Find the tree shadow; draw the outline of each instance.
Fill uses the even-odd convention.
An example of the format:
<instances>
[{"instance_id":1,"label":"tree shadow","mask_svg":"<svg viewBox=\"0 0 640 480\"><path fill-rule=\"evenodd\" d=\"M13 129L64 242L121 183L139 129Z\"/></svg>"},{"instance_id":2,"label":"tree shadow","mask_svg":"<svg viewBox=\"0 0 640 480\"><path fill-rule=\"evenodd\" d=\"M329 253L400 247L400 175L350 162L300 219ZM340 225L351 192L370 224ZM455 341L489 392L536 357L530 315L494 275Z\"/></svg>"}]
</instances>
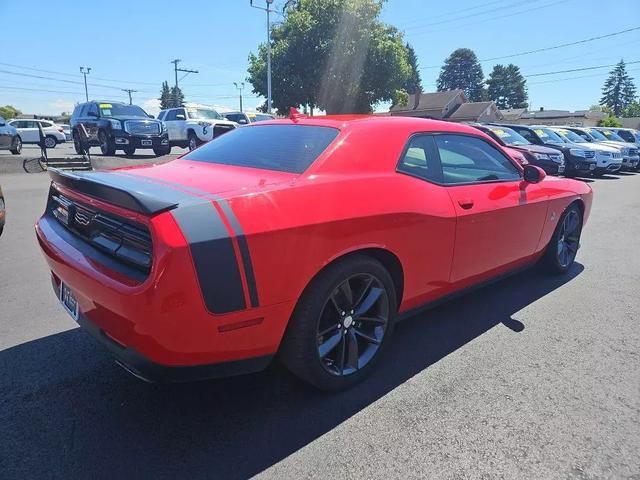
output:
<instances>
[{"instance_id":1,"label":"tree shadow","mask_svg":"<svg viewBox=\"0 0 640 480\"><path fill-rule=\"evenodd\" d=\"M512 316L520 310L570 281L583 271L583 265L575 264L566 276L547 276L536 269L527 271L400 322L386 356L372 376L351 390L335 394L320 393L295 380L277 364L258 374L193 384L153 385L142 383L114 365L109 357L86 333L76 329L32 341L0 352L0 437L2 444L0 467L4 478L127 478L138 476L149 478L247 478L267 468L318 438L409 379L492 328L503 325L516 334L526 327Z\"/></svg>"}]
</instances>

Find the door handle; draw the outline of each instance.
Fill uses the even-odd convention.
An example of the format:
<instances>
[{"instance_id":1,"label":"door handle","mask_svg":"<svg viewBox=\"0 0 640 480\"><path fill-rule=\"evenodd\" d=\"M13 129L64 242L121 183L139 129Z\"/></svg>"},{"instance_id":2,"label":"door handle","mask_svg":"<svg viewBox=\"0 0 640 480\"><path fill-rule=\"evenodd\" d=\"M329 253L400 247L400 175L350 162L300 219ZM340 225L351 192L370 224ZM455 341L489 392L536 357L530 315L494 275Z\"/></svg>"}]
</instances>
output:
<instances>
[{"instance_id":1,"label":"door handle","mask_svg":"<svg viewBox=\"0 0 640 480\"><path fill-rule=\"evenodd\" d=\"M466 210L473 208L474 202L472 199L459 199L458 202L461 208L462 208Z\"/></svg>"}]
</instances>

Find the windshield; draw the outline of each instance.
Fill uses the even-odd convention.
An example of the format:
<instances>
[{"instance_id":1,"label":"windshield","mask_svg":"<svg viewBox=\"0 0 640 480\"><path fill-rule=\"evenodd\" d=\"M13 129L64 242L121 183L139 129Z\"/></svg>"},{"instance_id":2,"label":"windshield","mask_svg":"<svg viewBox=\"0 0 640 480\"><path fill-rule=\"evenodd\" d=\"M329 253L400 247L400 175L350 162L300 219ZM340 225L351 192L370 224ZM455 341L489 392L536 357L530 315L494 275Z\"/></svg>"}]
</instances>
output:
<instances>
[{"instance_id":1,"label":"windshield","mask_svg":"<svg viewBox=\"0 0 640 480\"><path fill-rule=\"evenodd\" d=\"M304 172L338 135L339 131L334 128L303 125L266 125L244 128L238 128L206 144L183 157L184 159L204 162L298 173Z\"/></svg>"},{"instance_id":2,"label":"windshield","mask_svg":"<svg viewBox=\"0 0 640 480\"><path fill-rule=\"evenodd\" d=\"M490 130L496 135L505 143L508 145L516 146L529 145L532 143L513 130L505 127L491 127Z\"/></svg>"},{"instance_id":3,"label":"windshield","mask_svg":"<svg viewBox=\"0 0 640 480\"><path fill-rule=\"evenodd\" d=\"M597 141L605 141L608 139L601 132L595 129L586 129L586 132Z\"/></svg>"},{"instance_id":4,"label":"windshield","mask_svg":"<svg viewBox=\"0 0 640 480\"><path fill-rule=\"evenodd\" d=\"M105 117L116 116L133 116L149 118L147 114L143 109L138 106L134 105L115 104L105 103L99 103L100 112L101 116Z\"/></svg>"},{"instance_id":5,"label":"windshield","mask_svg":"<svg viewBox=\"0 0 640 480\"><path fill-rule=\"evenodd\" d=\"M574 132L570 130L564 129L556 129L555 132L557 133L561 136L565 138L570 142L575 143L589 143L589 142L579 135Z\"/></svg>"},{"instance_id":6,"label":"windshield","mask_svg":"<svg viewBox=\"0 0 640 480\"><path fill-rule=\"evenodd\" d=\"M188 117L191 119L207 119L218 120L223 119L223 116L213 109L209 108L189 108L188 106L187 111Z\"/></svg>"},{"instance_id":7,"label":"windshield","mask_svg":"<svg viewBox=\"0 0 640 480\"><path fill-rule=\"evenodd\" d=\"M614 141L625 142L625 140L623 139L618 135L614 132L609 130L602 130L604 131L600 131L606 138L606 139Z\"/></svg>"},{"instance_id":8,"label":"windshield","mask_svg":"<svg viewBox=\"0 0 640 480\"><path fill-rule=\"evenodd\" d=\"M534 131L540 138L544 143L554 143L561 144L567 142L555 132L548 128L544 128L537 127L539 128L534 128Z\"/></svg>"},{"instance_id":9,"label":"windshield","mask_svg":"<svg viewBox=\"0 0 640 480\"><path fill-rule=\"evenodd\" d=\"M248 116L250 120L252 123L261 121L272 120L274 119L274 117L270 115L266 114L249 114Z\"/></svg>"}]
</instances>

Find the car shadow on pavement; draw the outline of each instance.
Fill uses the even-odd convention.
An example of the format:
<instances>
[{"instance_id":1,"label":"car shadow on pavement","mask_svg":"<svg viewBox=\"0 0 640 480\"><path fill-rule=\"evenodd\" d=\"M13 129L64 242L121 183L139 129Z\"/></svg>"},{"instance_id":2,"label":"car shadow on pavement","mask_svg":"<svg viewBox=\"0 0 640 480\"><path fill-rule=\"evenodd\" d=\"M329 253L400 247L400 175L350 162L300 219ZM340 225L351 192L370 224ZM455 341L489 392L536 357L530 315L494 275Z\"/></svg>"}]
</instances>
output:
<instances>
[{"instance_id":1,"label":"car shadow on pavement","mask_svg":"<svg viewBox=\"0 0 640 480\"><path fill-rule=\"evenodd\" d=\"M507 326L515 335L526 327L512 316L522 309L572 280L584 270L582 265L576 263L566 276L548 276L534 268L407 319L398 325L393 342L384 359L369 378L349 391L333 394L320 393L300 383L276 364L259 374L191 384L159 385L145 384L120 369L86 333L77 328L0 351L0 470L2 478L225 478L246 478L258 473L293 453L334 428L409 379L494 327Z\"/></svg>"}]
</instances>

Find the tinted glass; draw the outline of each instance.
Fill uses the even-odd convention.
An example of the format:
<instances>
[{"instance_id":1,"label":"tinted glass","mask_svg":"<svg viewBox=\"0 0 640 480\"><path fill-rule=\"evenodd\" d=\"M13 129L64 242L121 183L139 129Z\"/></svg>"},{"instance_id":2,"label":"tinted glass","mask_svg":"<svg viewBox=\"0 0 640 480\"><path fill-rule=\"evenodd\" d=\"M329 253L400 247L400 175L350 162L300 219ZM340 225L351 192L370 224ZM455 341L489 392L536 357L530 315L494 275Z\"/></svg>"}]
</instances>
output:
<instances>
[{"instance_id":1,"label":"tinted glass","mask_svg":"<svg viewBox=\"0 0 640 480\"><path fill-rule=\"evenodd\" d=\"M274 118L273 116L266 114L256 114L251 120L252 122L256 122L269 120L273 120Z\"/></svg>"},{"instance_id":2,"label":"tinted glass","mask_svg":"<svg viewBox=\"0 0 640 480\"><path fill-rule=\"evenodd\" d=\"M100 112L101 116L107 117L114 116L127 116L148 117L145 111L141 108L135 105L112 104L108 103L99 103Z\"/></svg>"},{"instance_id":3,"label":"tinted glass","mask_svg":"<svg viewBox=\"0 0 640 480\"><path fill-rule=\"evenodd\" d=\"M299 125L267 125L236 129L206 144L183 157L184 159L238 166L297 173L301 173L309 167L318 156L322 153L338 134L339 130L333 128Z\"/></svg>"},{"instance_id":4,"label":"tinted glass","mask_svg":"<svg viewBox=\"0 0 640 480\"><path fill-rule=\"evenodd\" d=\"M520 146L521 145L527 145L532 144L528 140L521 135L515 131L509 128L503 127L490 127L489 131L491 131L499 138L508 145Z\"/></svg>"},{"instance_id":5,"label":"tinted glass","mask_svg":"<svg viewBox=\"0 0 640 480\"><path fill-rule=\"evenodd\" d=\"M164 119L164 121L172 121L176 120L177 110L170 110L166 112L166 116Z\"/></svg>"},{"instance_id":6,"label":"tinted glass","mask_svg":"<svg viewBox=\"0 0 640 480\"><path fill-rule=\"evenodd\" d=\"M554 143L561 144L565 142L560 136L549 128L540 127L536 127L532 129L544 143Z\"/></svg>"},{"instance_id":7,"label":"tinted glass","mask_svg":"<svg viewBox=\"0 0 640 480\"><path fill-rule=\"evenodd\" d=\"M95 113L96 117L98 113L98 107L97 105L92 103L93 104L89 104L87 110L83 112L86 117L89 113Z\"/></svg>"},{"instance_id":8,"label":"tinted glass","mask_svg":"<svg viewBox=\"0 0 640 480\"><path fill-rule=\"evenodd\" d=\"M536 143L537 140L534 134L530 130L526 129L520 129L514 128L513 130L520 134L521 136L531 143Z\"/></svg>"},{"instance_id":9,"label":"tinted glass","mask_svg":"<svg viewBox=\"0 0 640 480\"><path fill-rule=\"evenodd\" d=\"M624 140L632 143L636 141L634 136L632 132L624 130L618 130L617 133Z\"/></svg>"},{"instance_id":10,"label":"tinted glass","mask_svg":"<svg viewBox=\"0 0 640 480\"><path fill-rule=\"evenodd\" d=\"M438 183L443 183L442 170L433 145L433 135L421 135L412 137L402 157L398 166L398 170L424 179Z\"/></svg>"},{"instance_id":11,"label":"tinted glass","mask_svg":"<svg viewBox=\"0 0 640 480\"><path fill-rule=\"evenodd\" d=\"M606 141L607 139L602 133L595 129L588 129L587 132L590 135L597 141Z\"/></svg>"},{"instance_id":12,"label":"tinted glass","mask_svg":"<svg viewBox=\"0 0 640 480\"><path fill-rule=\"evenodd\" d=\"M246 118L244 114L225 114L225 118L229 120L237 123L241 123L241 121L247 122Z\"/></svg>"},{"instance_id":13,"label":"tinted glass","mask_svg":"<svg viewBox=\"0 0 640 480\"><path fill-rule=\"evenodd\" d=\"M508 158L494 147L480 138L460 135L446 135L434 136L440 157L444 183L449 184L457 184L506 180L520 180L520 172Z\"/></svg>"},{"instance_id":14,"label":"tinted glass","mask_svg":"<svg viewBox=\"0 0 640 480\"><path fill-rule=\"evenodd\" d=\"M584 138L574 132L570 130L564 129L557 129L556 132L570 142L577 143L589 143Z\"/></svg>"},{"instance_id":15,"label":"tinted glass","mask_svg":"<svg viewBox=\"0 0 640 480\"><path fill-rule=\"evenodd\" d=\"M52 123L48 122L41 121L40 123L42 127L43 128L47 128L52 127Z\"/></svg>"},{"instance_id":16,"label":"tinted glass","mask_svg":"<svg viewBox=\"0 0 640 480\"><path fill-rule=\"evenodd\" d=\"M158 115L158 119L161 120L163 120L166 114L166 111L161 111Z\"/></svg>"}]
</instances>

